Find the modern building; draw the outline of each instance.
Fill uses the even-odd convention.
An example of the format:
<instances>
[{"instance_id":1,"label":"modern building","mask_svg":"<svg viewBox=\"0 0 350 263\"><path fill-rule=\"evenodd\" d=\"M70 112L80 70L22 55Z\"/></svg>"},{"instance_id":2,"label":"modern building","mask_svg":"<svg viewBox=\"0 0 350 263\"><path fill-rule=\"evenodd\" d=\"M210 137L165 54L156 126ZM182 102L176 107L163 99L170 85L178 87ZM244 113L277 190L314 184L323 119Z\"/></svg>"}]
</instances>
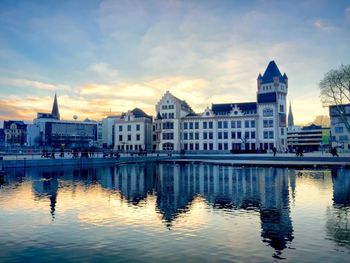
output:
<instances>
[{"instance_id":1,"label":"modern building","mask_svg":"<svg viewBox=\"0 0 350 263\"><path fill-rule=\"evenodd\" d=\"M5 145L5 136L4 129L1 128L0 131L0 147L4 147Z\"/></svg>"},{"instance_id":2,"label":"modern building","mask_svg":"<svg viewBox=\"0 0 350 263\"><path fill-rule=\"evenodd\" d=\"M60 116L58 106L56 93L55 95L52 112L50 113L38 113L37 117L34 121L34 125L39 126L41 139L43 146L57 147L61 147L63 145L67 148L74 148L89 147L94 146L97 139L97 123L93 121L88 120L84 121L78 121L60 120Z\"/></svg>"},{"instance_id":3,"label":"modern building","mask_svg":"<svg viewBox=\"0 0 350 263\"><path fill-rule=\"evenodd\" d=\"M13 120L7 120L9 121L4 121L3 130L4 128L5 140L5 146L24 146L26 142L26 135L27 123L26 125L23 121Z\"/></svg>"},{"instance_id":4,"label":"modern building","mask_svg":"<svg viewBox=\"0 0 350 263\"><path fill-rule=\"evenodd\" d=\"M148 115L139 108L134 109L122 114L120 119L115 120L114 128L115 136L115 142L114 149L116 150L127 151L152 150L152 117Z\"/></svg>"},{"instance_id":5,"label":"modern building","mask_svg":"<svg viewBox=\"0 0 350 263\"><path fill-rule=\"evenodd\" d=\"M350 122L350 104L345 104L341 105L337 105L339 106L334 105L329 107L329 111L331 127L331 142L333 147L337 146L341 148L345 151L349 151L350 149L350 131L349 133L350 127L349 128ZM345 114L340 114L340 113L344 113Z\"/></svg>"},{"instance_id":6,"label":"modern building","mask_svg":"<svg viewBox=\"0 0 350 263\"><path fill-rule=\"evenodd\" d=\"M287 146L286 115L286 99L288 91L288 78L286 74L282 75L274 61L270 61L263 75L259 74L257 81L257 98L256 102L215 104L205 109L203 113L197 114L190 107L187 102L176 97L167 91L156 105L157 116L154 124L153 149L158 150L175 150L204 151L226 151L233 150L237 152L243 151L270 150L274 147L282 151L286 150Z\"/></svg>"},{"instance_id":7,"label":"modern building","mask_svg":"<svg viewBox=\"0 0 350 263\"><path fill-rule=\"evenodd\" d=\"M35 124L27 124L27 128L26 133L27 131L26 138L26 145L29 147L37 147L42 145L42 140L41 136L40 129L39 125Z\"/></svg>"},{"instance_id":8,"label":"modern building","mask_svg":"<svg viewBox=\"0 0 350 263\"><path fill-rule=\"evenodd\" d=\"M121 116L108 116L102 120L102 147L105 148L114 148L114 135L115 135L114 131L114 127L115 121L121 118Z\"/></svg>"},{"instance_id":9,"label":"modern building","mask_svg":"<svg viewBox=\"0 0 350 263\"><path fill-rule=\"evenodd\" d=\"M303 150L307 152L323 150L327 149L330 145L330 128L324 128L320 126L312 124L308 126L303 127L297 126L292 126L290 129L289 127L287 132L288 136L288 145L289 151L294 151L298 148L302 148Z\"/></svg>"}]
</instances>

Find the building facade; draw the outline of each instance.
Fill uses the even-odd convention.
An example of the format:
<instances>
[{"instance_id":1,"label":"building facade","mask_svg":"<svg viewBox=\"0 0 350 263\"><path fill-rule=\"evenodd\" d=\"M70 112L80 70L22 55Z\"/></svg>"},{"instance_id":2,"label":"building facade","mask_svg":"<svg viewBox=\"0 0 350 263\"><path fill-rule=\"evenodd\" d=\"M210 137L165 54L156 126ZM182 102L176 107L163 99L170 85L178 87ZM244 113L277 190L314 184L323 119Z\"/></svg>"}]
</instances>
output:
<instances>
[{"instance_id":1,"label":"building facade","mask_svg":"<svg viewBox=\"0 0 350 263\"><path fill-rule=\"evenodd\" d=\"M153 150L173 150L177 151L181 150L196 151L227 151L232 150L237 152L244 151L270 150L274 147L281 151L286 150L287 146L286 115L286 99L288 91L288 79L286 74L282 75L279 70L275 62L271 60L263 75L259 74L257 81L257 98L256 102L237 103L213 104L205 109L203 113L196 114L186 102L176 97L167 91L156 105L157 116L153 126Z\"/></svg>"},{"instance_id":2,"label":"building facade","mask_svg":"<svg viewBox=\"0 0 350 263\"><path fill-rule=\"evenodd\" d=\"M115 143L115 137L114 139L115 134L114 129L114 125L116 120L120 119L121 116L108 116L102 120L102 147L105 148L113 148Z\"/></svg>"},{"instance_id":3,"label":"building facade","mask_svg":"<svg viewBox=\"0 0 350 263\"><path fill-rule=\"evenodd\" d=\"M331 142L333 147L339 147L343 149L345 151L350 151L350 135L349 131L347 127L350 123L350 104L344 104L342 105L335 106L330 106L329 109L330 120L331 126ZM341 115L340 112L346 113Z\"/></svg>"},{"instance_id":4,"label":"building facade","mask_svg":"<svg viewBox=\"0 0 350 263\"><path fill-rule=\"evenodd\" d=\"M4 121L4 125L5 142L5 146L22 146L26 144L26 135L27 123L26 125L23 121L9 120L8 121Z\"/></svg>"},{"instance_id":5,"label":"building facade","mask_svg":"<svg viewBox=\"0 0 350 263\"><path fill-rule=\"evenodd\" d=\"M312 124L308 126L302 127L296 126L288 127L288 147L289 151L294 151L298 148L302 148L306 152L316 151L320 151L328 149L330 145L330 128L324 128L320 126Z\"/></svg>"},{"instance_id":6,"label":"building facade","mask_svg":"<svg viewBox=\"0 0 350 263\"><path fill-rule=\"evenodd\" d=\"M120 151L135 151L146 150L148 151L152 150L152 117L148 115L140 109L136 108L123 114L120 118L115 120L114 129L115 137L114 149Z\"/></svg>"}]
</instances>

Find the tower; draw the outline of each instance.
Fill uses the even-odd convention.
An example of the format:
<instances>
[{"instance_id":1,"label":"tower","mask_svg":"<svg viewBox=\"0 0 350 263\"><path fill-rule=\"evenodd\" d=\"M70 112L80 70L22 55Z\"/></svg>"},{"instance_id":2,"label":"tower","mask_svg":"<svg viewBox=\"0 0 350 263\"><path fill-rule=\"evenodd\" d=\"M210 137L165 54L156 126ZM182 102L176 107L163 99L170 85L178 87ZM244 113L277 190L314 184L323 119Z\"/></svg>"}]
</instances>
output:
<instances>
[{"instance_id":1,"label":"tower","mask_svg":"<svg viewBox=\"0 0 350 263\"><path fill-rule=\"evenodd\" d=\"M258 138L261 149L270 150L275 147L279 150L284 151L287 146L286 117L286 99L288 91L288 78L285 73L282 75L275 61L270 61L263 75L259 74L257 81L257 107L259 116L258 133Z\"/></svg>"},{"instance_id":2,"label":"tower","mask_svg":"<svg viewBox=\"0 0 350 263\"><path fill-rule=\"evenodd\" d=\"M292 111L291 101L290 104L288 115L288 127L294 126L294 119Z\"/></svg>"},{"instance_id":3,"label":"tower","mask_svg":"<svg viewBox=\"0 0 350 263\"><path fill-rule=\"evenodd\" d=\"M53 101L52 113L51 111L52 116L58 119L59 121L60 119L60 115L58 105L56 93L55 92L54 103Z\"/></svg>"}]
</instances>

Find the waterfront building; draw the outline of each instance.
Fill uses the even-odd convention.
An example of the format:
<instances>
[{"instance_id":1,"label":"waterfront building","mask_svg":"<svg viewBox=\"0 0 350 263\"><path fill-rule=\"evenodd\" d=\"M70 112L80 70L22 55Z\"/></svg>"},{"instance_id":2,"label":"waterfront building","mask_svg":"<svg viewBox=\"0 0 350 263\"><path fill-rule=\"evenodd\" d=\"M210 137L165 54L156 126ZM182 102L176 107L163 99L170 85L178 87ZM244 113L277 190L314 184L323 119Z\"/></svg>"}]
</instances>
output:
<instances>
[{"instance_id":1,"label":"waterfront building","mask_svg":"<svg viewBox=\"0 0 350 263\"><path fill-rule=\"evenodd\" d=\"M330 145L330 128L324 128L314 124L310 124L312 125L302 127L298 126L294 126L288 127L287 135L288 137L287 141L288 143L288 147L290 151L294 151L298 148L302 148L303 150L307 152L323 150L327 149Z\"/></svg>"},{"instance_id":2,"label":"waterfront building","mask_svg":"<svg viewBox=\"0 0 350 263\"><path fill-rule=\"evenodd\" d=\"M27 124L26 135L26 145L30 147L36 147L41 145L42 144L42 140L41 136L40 129L39 125L35 124Z\"/></svg>"},{"instance_id":3,"label":"waterfront building","mask_svg":"<svg viewBox=\"0 0 350 263\"><path fill-rule=\"evenodd\" d=\"M114 128L115 136L115 142L114 149L117 150L135 151L144 150L152 150L152 117L148 115L139 108L136 108L132 110L122 114L120 118L115 120Z\"/></svg>"},{"instance_id":4,"label":"waterfront building","mask_svg":"<svg viewBox=\"0 0 350 263\"><path fill-rule=\"evenodd\" d=\"M114 125L116 120L120 119L121 116L108 116L102 120L102 147L105 148L113 148L114 146L115 141L114 134L115 136L114 129Z\"/></svg>"},{"instance_id":5,"label":"waterfront building","mask_svg":"<svg viewBox=\"0 0 350 263\"><path fill-rule=\"evenodd\" d=\"M57 147L61 147L63 144L66 148L85 147L90 147L94 145L96 141L97 137L97 123L93 121L88 120L84 121L79 121L75 120L71 121L67 120L60 120L60 116L58 106L57 97L55 93L55 95L52 112L50 113L38 113L37 117L34 121L34 124L38 126L40 130L41 139L43 146Z\"/></svg>"},{"instance_id":6,"label":"waterfront building","mask_svg":"<svg viewBox=\"0 0 350 263\"><path fill-rule=\"evenodd\" d=\"M0 147L4 147L5 145L5 135L3 127L1 130L0 128Z\"/></svg>"},{"instance_id":7,"label":"waterfront building","mask_svg":"<svg viewBox=\"0 0 350 263\"><path fill-rule=\"evenodd\" d=\"M158 150L218 151L226 151L233 150L237 152L243 151L270 150L274 147L281 151L286 150L287 146L286 117L286 99L288 91L288 78L286 74L282 75L275 62L271 61L268 65L263 75L259 74L257 81L257 98L256 102L213 104L205 109L203 113L196 114L188 104L187 102L176 97L167 91L156 105L156 111L157 115L153 128L154 132L153 137L153 149Z\"/></svg>"},{"instance_id":8,"label":"waterfront building","mask_svg":"<svg viewBox=\"0 0 350 263\"><path fill-rule=\"evenodd\" d=\"M23 121L13 120L7 120L9 121L4 121L4 126L3 124L4 129L5 139L5 146L21 146L25 145L26 141L26 133L27 123L26 125Z\"/></svg>"},{"instance_id":9,"label":"waterfront building","mask_svg":"<svg viewBox=\"0 0 350 263\"><path fill-rule=\"evenodd\" d=\"M346 121L349 125L350 123L350 104L345 104L341 105L333 105L329 107L329 111L331 127L331 138L332 146L335 147L335 146L340 147L345 151L350 151L350 134L348 129L347 128ZM339 111L346 113L344 115L340 115Z\"/></svg>"}]
</instances>

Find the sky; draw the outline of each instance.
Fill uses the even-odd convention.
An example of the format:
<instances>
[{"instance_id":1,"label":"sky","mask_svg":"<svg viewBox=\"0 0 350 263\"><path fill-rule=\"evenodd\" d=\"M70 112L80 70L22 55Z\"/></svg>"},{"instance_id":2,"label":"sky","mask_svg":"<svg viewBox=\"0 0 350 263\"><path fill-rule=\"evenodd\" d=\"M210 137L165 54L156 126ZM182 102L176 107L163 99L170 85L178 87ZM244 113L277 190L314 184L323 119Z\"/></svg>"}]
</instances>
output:
<instances>
[{"instance_id":1,"label":"sky","mask_svg":"<svg viewBox=\"0 0 350 263\"><path fill-rule=\"evenodd\" d=\"M256 79L259 73L263 73L270 60L275 60L281 72L287 74L289 79L288 101L292 102L295 124L304 124L312 121L316 115L328 114L328 109L321 106L318 84L327 71L350 63L350 1L335 0L285 1L258 1L152 0L84 0L78 1L0 0L0 120L14 119L33 120L38 112L50 112L55 92L58 96L61 117L68 120L77 114L79 121L87 118L98 120L106 116L121 113L138 107L150 114L155 115L155 105L167 90L189 103L196 112L200 113L213 103L247 102L256 100Z\"/></svg>"}]
</instances>

